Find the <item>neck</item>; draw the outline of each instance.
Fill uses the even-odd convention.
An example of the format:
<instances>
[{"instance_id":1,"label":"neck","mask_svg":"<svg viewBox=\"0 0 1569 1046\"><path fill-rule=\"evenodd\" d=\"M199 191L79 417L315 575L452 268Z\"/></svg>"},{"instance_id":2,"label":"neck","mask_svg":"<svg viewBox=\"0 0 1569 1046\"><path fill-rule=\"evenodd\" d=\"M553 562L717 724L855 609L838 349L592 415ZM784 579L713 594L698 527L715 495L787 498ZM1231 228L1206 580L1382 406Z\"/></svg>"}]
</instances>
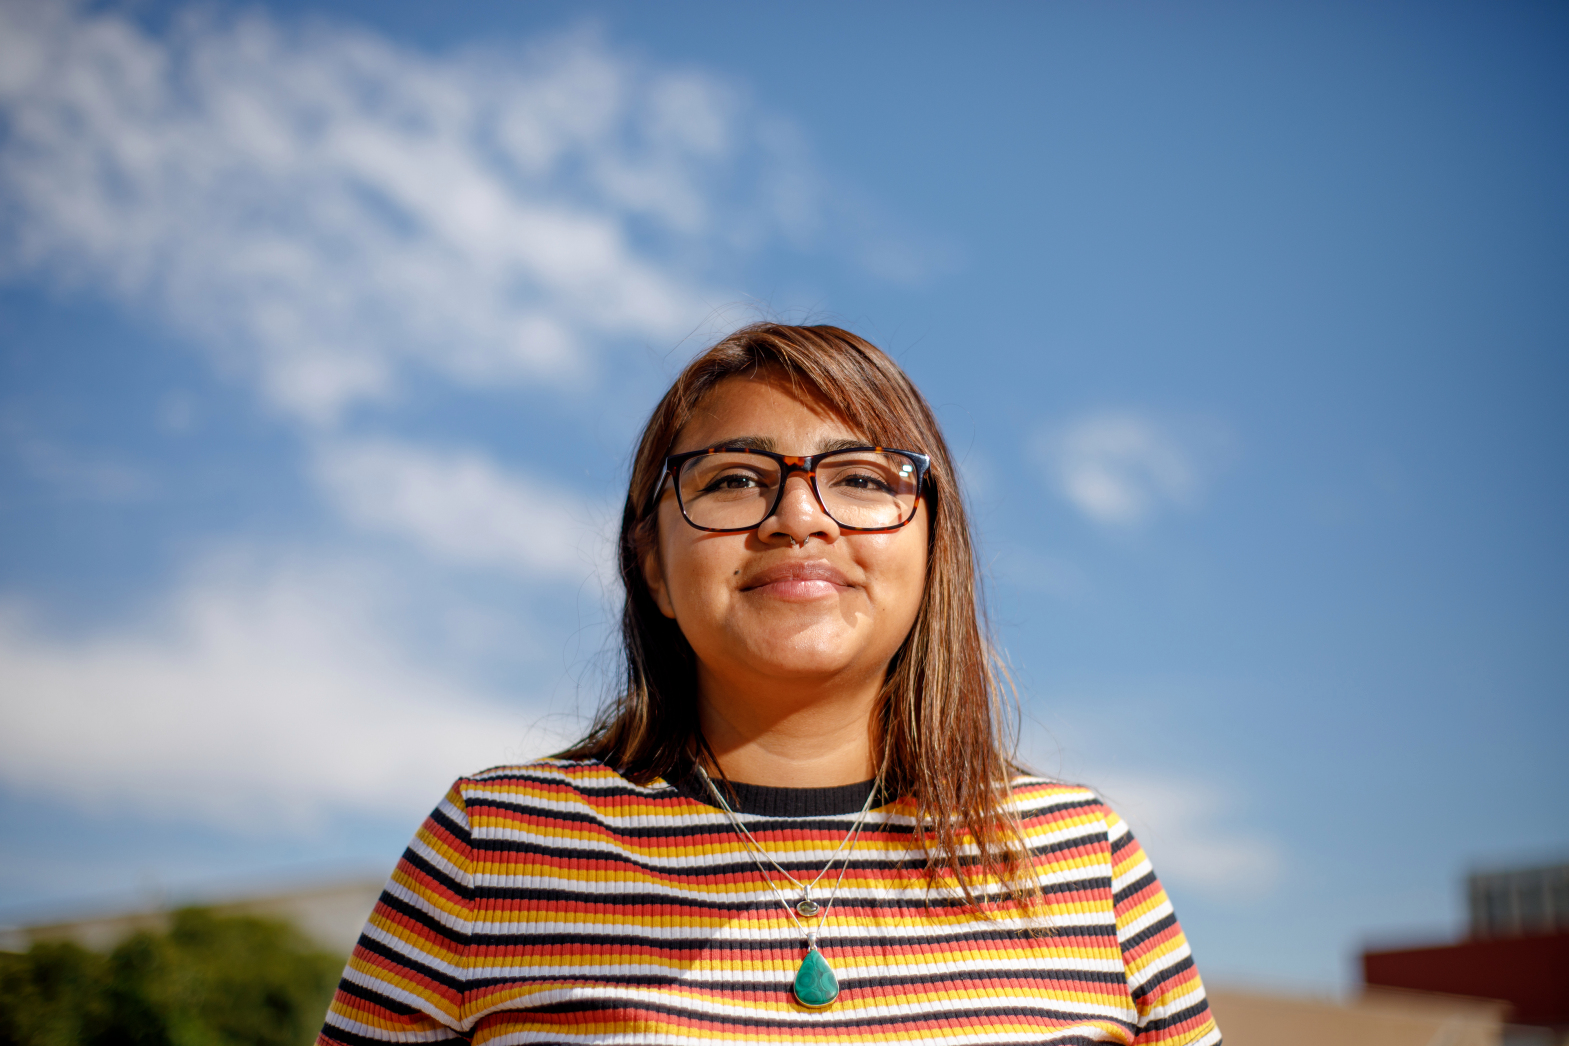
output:
<instances>
[{"instance_id":1,"label":"neck","mask_svg":"<svg viewBox=\"0 0 1569 1046\"><path fill-rule=\"evenodd\" d=\"M733 684L706 671L699 663L699 721L704 736L725 776L733 781L776 787L835 787L870 780L877 772L871 740L871 724L882 682L882 675L847 687L841 679L832 685L785 687Z\"/></svg>"}]
</instances>

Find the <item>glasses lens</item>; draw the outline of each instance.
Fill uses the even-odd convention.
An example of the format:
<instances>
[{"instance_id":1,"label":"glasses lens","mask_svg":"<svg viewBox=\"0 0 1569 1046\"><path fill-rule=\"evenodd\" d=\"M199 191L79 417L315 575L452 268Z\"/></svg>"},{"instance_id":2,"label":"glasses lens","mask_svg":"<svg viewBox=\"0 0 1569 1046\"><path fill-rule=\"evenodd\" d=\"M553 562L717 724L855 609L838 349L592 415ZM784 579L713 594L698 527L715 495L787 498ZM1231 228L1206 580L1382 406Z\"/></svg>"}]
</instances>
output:
<instances>
[{"instance_id":1,"label":"glasses lens","mask_svg":"<svg viewBox=\"0 0 1569 1046\"><path fill-rule=\"evenodd\" d=\"M841 525L863 529L879 529L900 526L913 515L919 494L918 470L914 460L901 454L869 450L839 452L826 457L817 465L817 487L828 513Z\"/></svg>"},{"instance_id":2,"label":"glasses lens","mask_svg":"<svg viewBox=\"0 0 1569 1046\"><path fill-rule=\"evenodd\" d=\"M683 463L678 479L681 502L687 516L697 526L715 529L749 529L762 523L773 504L780 480L780 468L774 461L761 455L723 452L698 456Z\"/></svg>"}]
</instances>

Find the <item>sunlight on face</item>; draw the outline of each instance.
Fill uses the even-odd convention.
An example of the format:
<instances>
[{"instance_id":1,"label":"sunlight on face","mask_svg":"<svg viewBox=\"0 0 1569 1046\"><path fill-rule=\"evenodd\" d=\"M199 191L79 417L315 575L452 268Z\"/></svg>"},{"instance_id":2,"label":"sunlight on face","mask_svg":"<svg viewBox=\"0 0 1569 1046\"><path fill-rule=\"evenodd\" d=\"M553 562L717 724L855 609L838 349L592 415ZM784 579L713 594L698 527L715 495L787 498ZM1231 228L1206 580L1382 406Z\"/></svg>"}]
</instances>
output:
<instances>
[{"instance_id":1,"label":"sunlight on face","mask_svg":"<svg viewBox=\"0 0 1569 1046\"><path fill-rule=\"evenodd\" d=\"M659 544L644 560L644 573L661 611L675 618L699 659L699 683L768 692L770 683L856 684L881 675L913 625L923 596L929 526L926 511L918 511L906 527L887 533L844 532L819 505L804 474L790 477L777 511L753 531L719 534L697 530L683 520L675 495L667 485L658 508ZM705 399L675 442L675 453L739 441L789 455L805 455L866 439L822 403L801 398L776 376L764 373L726 378Z\"/></svg>"}]
</instances>

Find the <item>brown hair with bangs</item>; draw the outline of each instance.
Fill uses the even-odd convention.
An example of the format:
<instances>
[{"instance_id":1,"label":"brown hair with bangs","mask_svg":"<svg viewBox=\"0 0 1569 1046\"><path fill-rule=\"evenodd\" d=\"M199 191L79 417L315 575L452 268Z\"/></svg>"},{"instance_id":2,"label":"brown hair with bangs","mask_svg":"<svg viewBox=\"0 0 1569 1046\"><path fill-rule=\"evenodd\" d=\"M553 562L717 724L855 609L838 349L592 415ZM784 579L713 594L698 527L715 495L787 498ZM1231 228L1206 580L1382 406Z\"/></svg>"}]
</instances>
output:
<instances>
[{"instance_id":1,"label":"brown hair with bangs","mask_svg":"<svg viewBox=\"0 0 1569 1046\"><path fill-rule=\"evenodd\" d=\"M619 568L625 594L622 622L625 687L598 715L587 736L562 757L598 759L639 785L669 774L703 754L698 733L695 655L675 621L661 614L648 588L640 562L657 540L658 519L652 500L676 438L706 395L727 377L775 369L837 411L863 437L876 445L904 447L929 454L932 464L923 496L931 525L923 602L910 632L890 663L877 710L881 728L873 730L874 760L884 765L884 790L913 803L931 880L951 878L970 903L982 902L971 887L992 876L1026 908L1041 899L1032 864L1006 797L1014 765L1004 752L1000 715L1006 676L984 636L972 541L952 458L930 406L896 363L871 343L838 327L757 323L736 331L693 360L681 373L650 417L637 448L620 530Z\"/></svg>"}]
</instances>

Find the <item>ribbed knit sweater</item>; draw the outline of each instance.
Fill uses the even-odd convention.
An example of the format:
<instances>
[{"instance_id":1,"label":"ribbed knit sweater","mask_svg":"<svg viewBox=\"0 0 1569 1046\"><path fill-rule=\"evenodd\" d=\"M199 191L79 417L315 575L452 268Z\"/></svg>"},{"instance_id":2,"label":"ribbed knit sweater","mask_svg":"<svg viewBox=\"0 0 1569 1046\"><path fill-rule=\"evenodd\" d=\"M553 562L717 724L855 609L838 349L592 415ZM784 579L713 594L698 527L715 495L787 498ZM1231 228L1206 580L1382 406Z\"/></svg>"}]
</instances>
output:
<instances>
[{"instance_id":1,"label":"ribbed knit sweater","mask_svg":"<svg viewBox=\"0 0 1569 1046\"><path fill-rule=\"evenodd\" d=\"M899 1042L941 1044L1219 1044L1196 968L1166 896L1131 831L1091 791L1037 778L1017 778L1011 790L1047 901L1043 913L1028 921L995 880L979 879L981 906L967 905L952 879L929 881L909 801L876 799L818 941L842 988L832 1007L811 1011L794 1000L791 983L806 951L803 938L726 815L692 777L637 786L598 762L551 760L490 770L459 780L422 827L396 868L360 939L330 1009L318 1046L397 1042L697 1044ZM779 789L735 785L742 820L775 860L804 882L817 875L846 836L871 788L871 782L843 788ZM825 901L838 865L813 896Z\"/></svg>"}]
</instances>

